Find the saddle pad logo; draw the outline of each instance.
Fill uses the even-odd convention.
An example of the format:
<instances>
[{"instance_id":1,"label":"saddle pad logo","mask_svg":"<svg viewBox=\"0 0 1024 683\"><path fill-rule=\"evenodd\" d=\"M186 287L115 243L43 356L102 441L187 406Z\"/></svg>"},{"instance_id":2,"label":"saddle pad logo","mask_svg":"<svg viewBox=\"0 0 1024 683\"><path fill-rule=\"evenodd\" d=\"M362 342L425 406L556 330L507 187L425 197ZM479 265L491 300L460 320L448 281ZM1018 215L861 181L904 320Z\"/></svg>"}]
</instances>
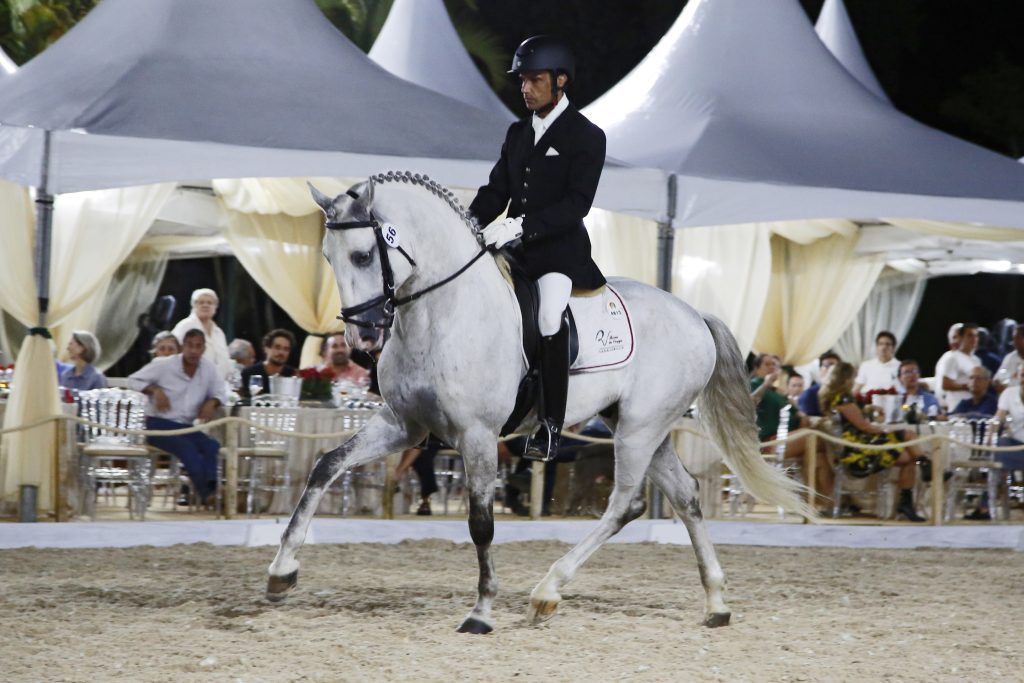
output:
<instances>
[{"instance_id":1,"label":"saddle pad logo","mask_svg":"<svg viewBox=\"0 0 1024 683\"><path fill-rule=\"evenodd\" d=\"M579 344L579 353L571 368L574 373L610 370L624 366L632 359L635 341L628 309L618 292L609 284L600 296L574 298L570 300L570 306L577 329Z\"/></svg>"}]
</instances>

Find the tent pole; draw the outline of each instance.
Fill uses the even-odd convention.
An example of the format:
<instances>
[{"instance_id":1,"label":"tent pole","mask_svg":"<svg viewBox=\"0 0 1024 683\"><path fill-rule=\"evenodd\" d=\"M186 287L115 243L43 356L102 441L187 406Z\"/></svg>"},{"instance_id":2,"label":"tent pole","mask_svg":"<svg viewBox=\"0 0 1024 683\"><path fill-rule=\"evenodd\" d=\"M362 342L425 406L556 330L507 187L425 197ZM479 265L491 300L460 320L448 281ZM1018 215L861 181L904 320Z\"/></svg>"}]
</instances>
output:
<instances>
[{"instance_id":1,"label":"tent pole","mask_svg":"<svg viewBox=\"0 0 1024 683\"><path fill-rule=\"evenodd\" d=\"M53 207L54 199L48 188L50 160L51 132L47 129L44 133L44 142L40 185L37 189L35 201L36 209L36 228L35 267L39 312L38 327L43 328L47 325L49 294Z\"/></svg>"},{"instance_id":2,"label":"tent pole","mask_svg":"<svg viewBox=\"0 0 1024 683\"><path fill-rule=\"evenodd\" d=\"M667 220L658 225L657 259L657 286L668 292L672 292L672 282L674 243L674 224L677 190L677 182L675 174L669 174L667 181ZM660 490L652 486L649 494L650 508L650 518L659 519L663 517L663 499Z\"/></svg>"}]
</instances>

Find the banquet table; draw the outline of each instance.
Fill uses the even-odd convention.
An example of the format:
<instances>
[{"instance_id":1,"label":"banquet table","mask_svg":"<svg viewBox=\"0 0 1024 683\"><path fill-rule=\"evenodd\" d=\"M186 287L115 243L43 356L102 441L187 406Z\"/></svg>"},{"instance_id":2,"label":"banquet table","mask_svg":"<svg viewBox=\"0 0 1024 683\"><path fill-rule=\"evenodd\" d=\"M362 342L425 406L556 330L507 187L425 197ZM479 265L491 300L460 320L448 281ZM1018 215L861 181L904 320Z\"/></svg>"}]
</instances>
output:
<instances>
[{"instance_id":1,"label":"banquet table","mask_svg":"<svg viewBox=\"0 0 1024 683\"><path fill-rule=\"evenodd\" d=\"M285 464L289 483L288 490L274 493L265 511L274 514L290 514L298 501L314 463L319 455L342 444L350 436L309 438L291 437L288 447L289 454ZM295 428L295 433L318 434L328 434L357 429L377 411L373 409L341 409L330 407L299 406ZM345 483L342 476L332 487L330 494L324 496L317 510L317 514L338 514L341 509L341 502L338 498L340 487ZM382 459L356 470L357 481L371 481L382 486L385 463ZM252 445L251 429L246 425L239 425L239 446L243 448ZM376 514L381 503L378 496L371 500L363 498L357 502L356 512L368 507ZM244 406L236 409L238 417L248 418L252 411L251 407ZM274 474L285 475L279 467ZM355 487L355 493L360 494L359 487Z\"/></svg>"}]
</instances>

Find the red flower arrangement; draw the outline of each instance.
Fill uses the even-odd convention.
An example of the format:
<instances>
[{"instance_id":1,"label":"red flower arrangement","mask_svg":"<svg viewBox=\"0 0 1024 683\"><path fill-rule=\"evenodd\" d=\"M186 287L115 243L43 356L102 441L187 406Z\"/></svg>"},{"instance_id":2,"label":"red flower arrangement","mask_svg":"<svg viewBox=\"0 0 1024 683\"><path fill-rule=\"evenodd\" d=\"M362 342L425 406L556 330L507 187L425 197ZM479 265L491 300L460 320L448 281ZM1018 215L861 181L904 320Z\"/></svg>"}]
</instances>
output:
<instances>
[{"instance_id":1,"label":"red flower arrangement","mask_svg":"<svg viewBox=\"0 0 1024 683\"><path fill-rule=\"evenodd\" d=\"M332 396L332 385L336 375L333 369L327 368L320 369L312 367L299 370L298 375L302 380L300 397L304 400L330 400Z\"/></svg>"},{"instance_id":2,"label":"red flower arrangement","mask_svg":"<svg viewBox=\"0 0 1024 683\"><path fill-rule=\"evenodd\" d=\"M895 386L882 389L873 389L859 395L857 398L858 403L862 406L871 405L873 396L879 396L898 395L899 393L896 387Z\"/></svg>"}]
</instances>

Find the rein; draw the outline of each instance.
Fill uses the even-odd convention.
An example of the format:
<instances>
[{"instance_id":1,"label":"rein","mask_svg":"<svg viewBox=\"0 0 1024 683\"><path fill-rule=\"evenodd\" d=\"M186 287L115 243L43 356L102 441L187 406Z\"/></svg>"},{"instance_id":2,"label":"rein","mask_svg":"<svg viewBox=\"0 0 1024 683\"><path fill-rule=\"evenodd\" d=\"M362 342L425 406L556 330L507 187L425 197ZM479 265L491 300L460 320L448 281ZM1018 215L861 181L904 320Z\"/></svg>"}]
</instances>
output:
<instances>
[{"instance_id":1,"label":"rein","mask_svg":"<svg viewBox=\"0 0 1024 683\"><path fill-rule=\"evenodd\" d=\"M380 259L382 282L382 294L360 304L342 308L337 319L363 328L390 329L394 322L396 309L413 301L445 285L457 278L467 270L488 251L486 247L481 247L480 251L468 262L451 275L419 291L404 297L397 296L394 280L394 275L389 256L389 250L394 247L415 268L417 264L413 258L399 245L392 243L397 233L389 224L379 222L372 212L369 220L336 221L327 221L324 226L330 230L347 230L368 228L373 230ZM378 307L382 307L384 318L382 322L368 322L352 317ZM359 195L350 189L345 193L354 199L358 199Z\"/></svg>"}]
</instances>

